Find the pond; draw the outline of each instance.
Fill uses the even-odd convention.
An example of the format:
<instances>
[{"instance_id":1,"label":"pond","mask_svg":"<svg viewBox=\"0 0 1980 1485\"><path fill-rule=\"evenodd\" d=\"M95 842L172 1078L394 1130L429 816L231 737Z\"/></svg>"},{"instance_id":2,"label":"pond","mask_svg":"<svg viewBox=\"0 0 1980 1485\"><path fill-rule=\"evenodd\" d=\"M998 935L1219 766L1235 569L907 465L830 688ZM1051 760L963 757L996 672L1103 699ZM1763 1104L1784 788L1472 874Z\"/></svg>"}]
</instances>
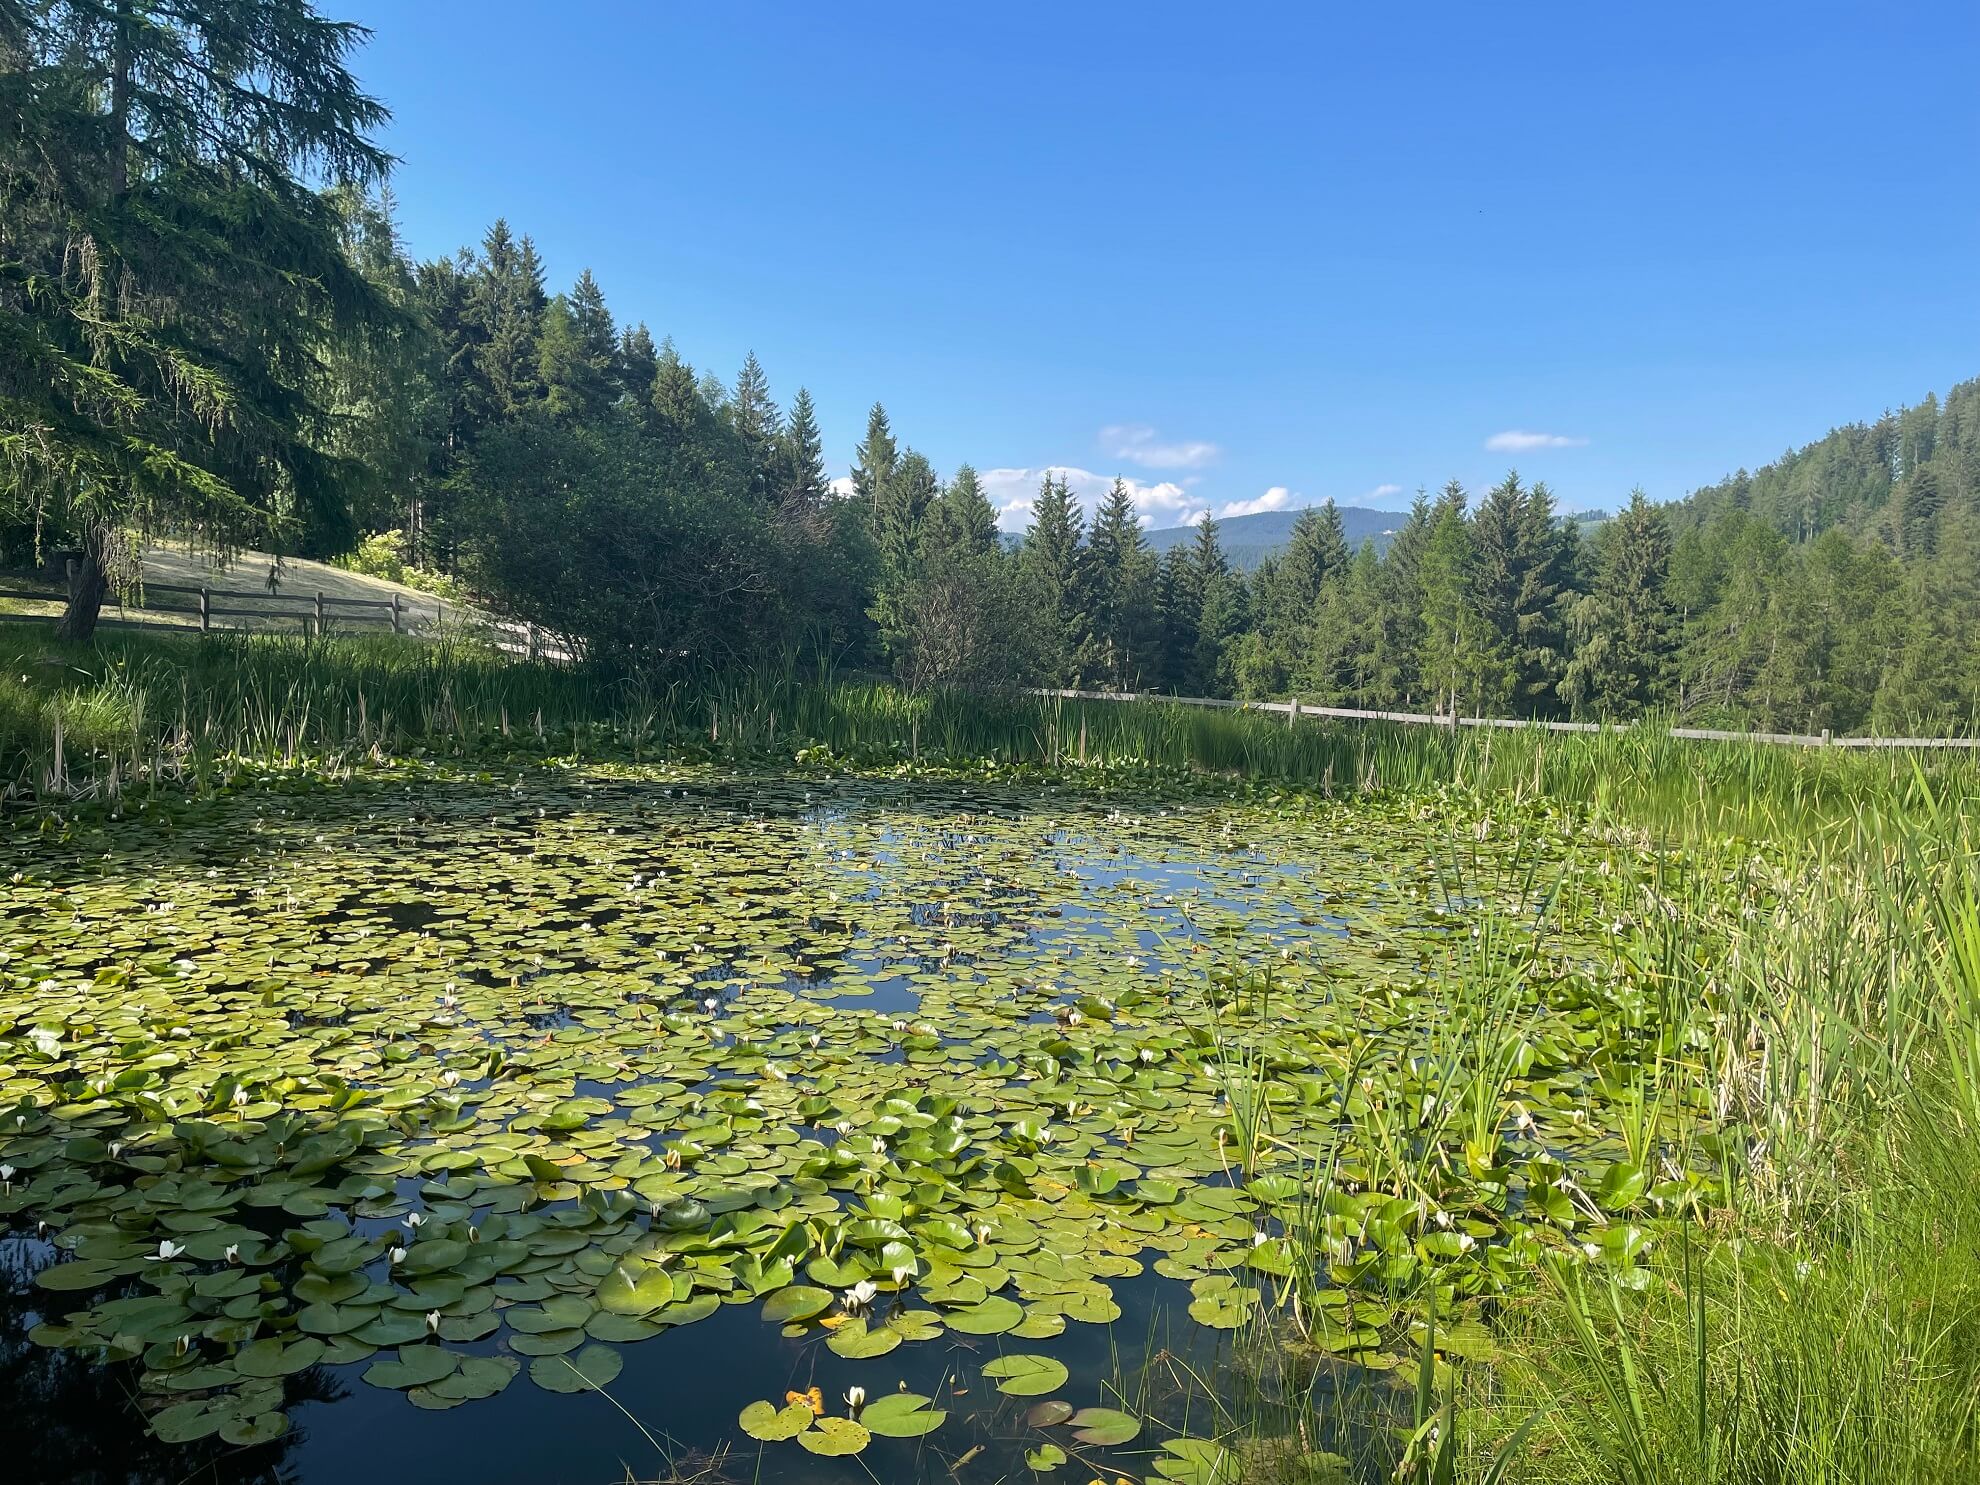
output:
<instances>
[{"instance_id":1,"label":"pond","mask_svg":"<svg viewBox=\"0 0 1980 1485\"><path fill-rule=\"evenodd\" d=\"M1633 1051L1615 905L1641 886L1551 816L1497 821L1442 801L1103 801L1068 790L866 778L742 777L659 769L357 778L341 789L264 792L14 835L0 939L0 1448L34 1480L347 1480L387 1470L403 1478L601 1484L631 1477L786 1480L1226 1477L1214 1451L1245 1378L1300 1395L1383 1381L1412 1343L1406 1294L1429 1282L1460 1310L1550 1247L1628 1265L1643 1241L1622 1213L1703 1175L1662 1162L1624 1124ZM1285 1315L1295 1337L1261 1363L1259 1334Z\"/></svg>"}]
</instances>

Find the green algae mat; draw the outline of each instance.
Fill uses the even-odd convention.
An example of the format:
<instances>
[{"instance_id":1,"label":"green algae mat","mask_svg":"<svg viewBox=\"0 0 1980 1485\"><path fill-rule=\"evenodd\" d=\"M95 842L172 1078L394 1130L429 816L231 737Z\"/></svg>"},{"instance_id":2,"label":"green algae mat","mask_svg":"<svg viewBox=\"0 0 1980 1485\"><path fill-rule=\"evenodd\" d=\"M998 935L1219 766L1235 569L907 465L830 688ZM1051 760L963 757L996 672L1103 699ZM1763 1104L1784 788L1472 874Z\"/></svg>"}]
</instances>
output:
<instances>
[{"instance_id":1,"label":"green algae mat","mask_svg":"<svg viewBox=\"0 0 1980 1485\"><path fill-rule=\"evenodd\" d=\"M1197 1439L1124 1407L1064 1361L1080 1331L1119 1320L1123 1285L1158 1286L1203 1334L1284 1320L1305 1347L1377 1370L1411 1352L1414 1305L1433 1290L1448 1315L1517 1287L1547 1253L1632 1272L1654 1215L1682 1207L1711 1171L1674 1071L1703 1053L1665 1033L1636 923L1669 859L1532 806L1487 814L1458 800L1099 801L1062 788L657 770L357 781L342 791L243 794L158 816L12 830L0 935L0 1219L36 1245L31 1342L125 1372L151 1438L257 1447L289 1431L298 1378L326 1370L430 1412L468 1411L500 1393L610 1395L627 1359L738 1309L833 1389L820 1397L743 1375L699 1442L823 1462L883 1447L939 1447L961 1403L894 1386L915 1348L1018 1421L1029 1467L1215 1478ZM1489 1344L1465 1317L1450 1344Z\"/></svg>"}]
</instances>

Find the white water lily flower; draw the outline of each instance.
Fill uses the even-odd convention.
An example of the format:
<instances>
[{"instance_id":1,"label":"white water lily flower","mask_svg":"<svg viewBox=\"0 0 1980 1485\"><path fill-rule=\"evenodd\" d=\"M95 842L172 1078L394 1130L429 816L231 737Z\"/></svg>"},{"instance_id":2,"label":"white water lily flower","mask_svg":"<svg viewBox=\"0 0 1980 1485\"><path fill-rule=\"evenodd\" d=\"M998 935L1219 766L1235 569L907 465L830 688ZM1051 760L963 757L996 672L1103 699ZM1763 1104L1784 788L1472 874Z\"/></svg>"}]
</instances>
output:
<instances>
[{"instance_id":1,"label":"white water lily flower","mask_svg":"<svg viewBox=\"0 0 1980 1485\"><path fill-rule=\"evenodd\" d=\"M1599 1246L1592 1242L1586 1242L1581 1245L1583 1254L1588 1260L1593 1261L1599 1257L1601 1250Z\"/></svg>"},{"instance_id":2,"label":"white water lily flower","mask_svg":"<svg viewBox=\"0 0 1980 1485\"><path fill-rule=\"evenodd\" d=\"M914 1264L905 1264L894 1266L891 1270L891 1277L897 1286L904 1285L914 1276Z\"/></svg>"},{"instance_id":3,"label":"white water lily flower","mask_svg":"<svg viewBox=\"0 0 1980 1485\"><path fill-rule=\"evenodd\" d=\"M808 1039L810 1045L813 1049L817 1049L822 1043L822 1034L817 1032L813 1032Z\"/></svg>"},{"instance_id":4,"label":"white water lily flower","mask_svg":"<svg viewBox=\"0 0 1980 1485\"><path fill-rule=\"evenodd\" d=\"M909 1024L906 1020L901 1019L897 1019L892 1022L892 1029L897 1033L905 1033L910 1029Z\"/></svg>"},{"instance_id":5,"label":"white water lily flower","mask_svg":"<svg viewBox=\"0 0 1980 1485\"><path fill-rule=\"evenodd\" d=\"M842 1299L843 1308L850 1314L857 1314L868 1308L878 1292L878 1285L871 1280L863 1279L844 1292Z\"/></svg>"},{"instance_id":6,"label":"white water lily flower","mask_svg":"<svg viewBox=\"0 0 1980 1485\"><path fill-rule=\"evenodd\" d=\"M58 1055L62 1043L58 1034L42 1027L36 1027L29 1031L27 1038L33 1049L41 1056L52 1058Z\"/></svg>"},{"instance_id":7,"label":"white water lily flower","mask_svg":"<svg viewBox=\"0 0 1980 1485\"><path fill-rule=\"evenodd\" d=\"M849 1412L856 1416L863 1407L866 1401L866 1391L862 1386L853 1385L845 1392L845 1399Z\"/></svg>"},{"instance_id":8,"label":"white water lily flower","mask_svg":"<svg viewBox=\"0 0 1980 1485\"><path fill-rule=\"evenodd\" d=\"M161 1240L160 1244L155 1256L158 1260L167 1261L177 1258L185 1251L182 1245L177 1245L168 1240Z\"/></svg>"},{"instance_id":9,"label":"white water lily flower","mask_svg":"<svg viewBox=\"0 0 1980 1485\"><path fill-rule=\"evenodd\" d=\"M884 1138L874 1137L870 1142L872 1152L878 1154L885 1153L887 1147Z\"/></svg>"},{"instance_id":10,"label":"white water lily flower","mask_svg":"<svg viewBox=\"0 0 1980 1485\"><path fill-rule=\"evenodd\" d=\"M453 1069L449 1069L441 1075L441 1083L450 1088L460 1084L461 1076L459 1072Z\"/></svg>"},{"instance_id":11,"label":"white water lily flower","mask_svg":"<svg viewBox=\"0 0 1980 1485\"><path fill-rule=\"evenodd\" d=\"M224 1261L230 1264L236 1264L240 1262L240 1249L238 1244L230 1244L225 1249L223 1255Z\"/></svg>"},{"instance_id":12,"label":"white water lily flower","mask_svg":"<svg viewBox=\"0 0 1980 1485\"><path fill-rule=\"evenodd\" d=\"M400 1246L394 1246L388 1250L388 1264L395 1266L402 1262L407 1255L407 1250Z\"/></svg>"},{"instance_id":13,"label":"white water lily flower","mask_svg":"<svg viewBox=\"0 0 1980 1485\"><path fill-rule=\"evenodd\" d=\"M10 1164L0 1164L0 1184L10 1190L12 1178L16 1173L16 1168Z\"/></svg>"},{"instance_id":14,"label":"white water lily flower","mask_svg":"<svg viewBox=\"0 0 1980 1485\"><path fill-rule=\"evenodd\" d=\"M437 1335L441 1321L441 1312L436 1309L426 1313L425 1319L428 1333Z\"/></svg>"},{"instance_id":15,"label":"white water lily flower","mask_svg":"<svg viewBox=\"0 0 1980 1485\"><path fill-rule=\"evenodd\" d=\"M111 1141L108 1146L109 1157L114 1160L120 1158L121 1152L124 1147L124 1141Z\"/></svg>"},{"instance_id":16,"label":"white water lily flower","mask_svg":"<svg viewBox=\"0 0 1980 1485\"><path fill-rule=\"evenodd\" d=\"M710 1012L717 1010L720 1004L719 997L713 996L709 996L704 998L702 1002L704 1009Z\"/></svg>"},{"instance_id":17,"label":"white water lily flower","mask_svg":"<svg viewBox=\"0 0 1980 1485\"><path fill-rule=\"evenodd\" d=\"M1138 1053L1138 1057L1141 1062L1145 1064L1152 1064L1156 1058L1156 1054L1154 1050L1150 1048L1141 1048Z\"/></svg>"},{"instance_id":18,"label":"white water lily flower","mask_svg":"<svg viewBox=\"0 0 1980 1485\"><path fill-rule=\"evenodd\" d=\"M1252 1247L1257 1248L1262 1247L1271 1240L1268 1233L1261 1231L1254 1231L1252 1238Z\"/></svg>"},{"instance_id":19,"label":"white water lily flower","mask_svg":"<svg viewBox=\"0 0 1980 1485\"><path fill-rule=\"evenodd\" d=\"M425 1224L426 1218L422 1213L416 1211L407 1213L403 1220L405 1226L410 1229L416 1229Z\"/></svg>"},{"instance_id":20,"label":"white water lily flower","mask_svg":"<svg viewBox=\"0 0 1980 1485\"><path fill-rule=\"evenodd\" d=\"M1077 1026L1083 1023L1084 1017L1080 1011L1074 1009L1067 1013L1065 1019L1067 1026Z\"/></svg>"},{"instance_id":21,"label":"white water lily flower","mask_svg":"<svg viewBox=\"0 0 1980 1485\"><path fill-rule=\"evenodd\" d=\"M231 1097L231 1105L237 1109L245 1107L250 1102L250 1096L246 1087L237 1085Z\"/></svg>"}]
</instances>

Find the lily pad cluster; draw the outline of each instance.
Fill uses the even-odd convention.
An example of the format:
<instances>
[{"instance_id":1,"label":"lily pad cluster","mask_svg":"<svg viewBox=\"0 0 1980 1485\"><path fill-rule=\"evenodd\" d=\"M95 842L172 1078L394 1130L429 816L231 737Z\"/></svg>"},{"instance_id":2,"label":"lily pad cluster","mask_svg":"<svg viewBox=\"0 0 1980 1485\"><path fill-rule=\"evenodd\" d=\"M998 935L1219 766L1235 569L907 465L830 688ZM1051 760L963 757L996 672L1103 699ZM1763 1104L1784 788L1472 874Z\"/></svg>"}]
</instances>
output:
<instances>
[{"instance_id":1,"label":"lily pad cluster","mask_svg":"<svg viewBox=\"0 0 1980 1485\"><path fill-rule=\"evenodd\" d=\"M609 1388L625 1346L740 1305L848 1363L951 1334L1036 1342L1120 1316L1112 1284L1154 1268L1205 1327L1232 1328L1284 1302L1295 1278L1320 1297L1307 1329L1326 1350L1375 1359L1408 1327L1401 1295L1429 1280L1459 1298L1498 1291L1548 1249L1635 1264L1651 1208L1684 1202L1706 1176L1628 1133L1621 1116L1669 1051L1616 945L1614 915L1640 885L1581 859L1571 823L1535 811L1482 836L1434 802L1161 805L1136 813L1067 797L894 784L742 779L658 768L552 786L463 781L421 795L223 802L167 831L113 826L38 845L14 881L0 926L0 1213L55 1243L36 1342L139 1363L143 1399L161 1435L252 1441L280 1433L282 1378L334 1364L432 1409L489 1398L520 1377L554 1392ZM744 1432L835 1455L940 1423L940 1409L885 1397L846 1419L765 1401L743 1412ZM1452 1035L1476 1013L1452 1002L1450 968L1485 909L1528 924L1487 1042ZM1066 1379L1058 1360L1013 1349L988 1372L1006 1394L1041 1397ZM1088 1410L1082 1442L1106 1444L1134 1419ZM1466 892L1448 881L1452 837L1473 862ZM1217 1466L1185 1450L1171 1478L1215 1477Z\"/></svg>"}]
</instances>

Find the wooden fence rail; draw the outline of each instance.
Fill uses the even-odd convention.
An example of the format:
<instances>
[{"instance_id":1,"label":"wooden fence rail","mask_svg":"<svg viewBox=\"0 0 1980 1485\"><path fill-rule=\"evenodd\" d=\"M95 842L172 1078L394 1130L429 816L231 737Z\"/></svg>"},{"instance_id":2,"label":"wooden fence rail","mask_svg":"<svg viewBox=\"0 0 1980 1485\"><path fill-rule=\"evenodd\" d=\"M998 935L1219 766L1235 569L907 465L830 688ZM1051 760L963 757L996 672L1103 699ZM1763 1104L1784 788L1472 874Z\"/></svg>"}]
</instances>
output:
<instances>
[{"instance_id":1,"label":"wooden fence rail","mask_svg":"<svg viewBox=\"0 0 1980 1485\"><path fill-rule=\"evenodd\" d=\"M1032 692L1043 697L1121 703L1143 702L1284 714L1291 726L1303 717L1324 718L1459 728L1535 729L1563 733L1596 733L1605 730L1605 724L1459 716L1443 714L1385 711L1309 705L1295 698L1285 702L1244 702L1224 699L1181 697L1152 693L1046 689ZM1835 736L1827 730L1819 734L1751 733L1716 729L1672 727L1667 734L1675 739L1736 742L1813 747L1948 749L1980 749L1980 737L1942 738Z\"/></svg>"}]
</instances>

